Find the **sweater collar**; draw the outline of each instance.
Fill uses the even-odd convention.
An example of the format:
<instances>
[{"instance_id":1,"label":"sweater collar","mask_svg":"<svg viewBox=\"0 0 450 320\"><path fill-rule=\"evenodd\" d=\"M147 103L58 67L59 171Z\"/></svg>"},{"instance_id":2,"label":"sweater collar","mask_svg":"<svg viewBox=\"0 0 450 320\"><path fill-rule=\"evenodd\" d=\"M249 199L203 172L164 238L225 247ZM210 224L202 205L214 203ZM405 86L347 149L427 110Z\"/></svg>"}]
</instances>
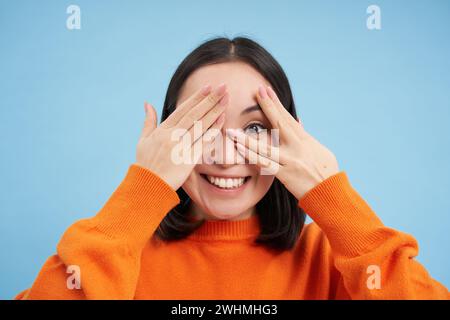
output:
<instances>
[{"instance_id":1,"label":"sweater collar","mask_svg":"<svg viewBox=\"0 0 450 320\"><path fill-rule=\"evenodd\" d=\"M189 239L198 240L235 240L255 238L259 235L260 229L259 218L257 214L254 214L248 218L241 220L206 220L201 226L188 236Z\"/></svg>"}]
</instances>

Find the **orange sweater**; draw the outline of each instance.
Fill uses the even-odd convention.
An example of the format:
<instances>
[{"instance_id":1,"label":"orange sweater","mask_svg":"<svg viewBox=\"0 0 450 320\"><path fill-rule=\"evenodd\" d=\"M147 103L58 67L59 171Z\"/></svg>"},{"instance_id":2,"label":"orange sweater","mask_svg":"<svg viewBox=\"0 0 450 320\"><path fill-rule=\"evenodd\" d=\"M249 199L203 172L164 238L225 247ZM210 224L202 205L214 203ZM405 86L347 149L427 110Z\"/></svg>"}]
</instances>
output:
<instances>
[{"instance_id":1,"label":"orange sweater","mask_svg":"<svg viewBox=\"0 0 450 320\"><path fill-rule=\"evenodd\" d=\"M48 258L31 288L17 295L15 299L450 299L449 292L444 286L432 279L424 268L414 258L418 253L418 244L412 236L386 227L352 187L345 172L341 172L327 179L311 190L299 201L299 205L315 221L305 227L295 248L281 253L276 253L252 242L260 230L257 215L242 221L208 221L186 239L168 243L151 237L163 218L179 201L177 194L160 178L145 168L132 164L125 178L98 214L92 218L80 220L67 229L57 247L57 254ZM67 266L79 265L81 288L68 288ZM377 274L381 280L380 287L374 286Z\"/></svg>"}]
</instances>

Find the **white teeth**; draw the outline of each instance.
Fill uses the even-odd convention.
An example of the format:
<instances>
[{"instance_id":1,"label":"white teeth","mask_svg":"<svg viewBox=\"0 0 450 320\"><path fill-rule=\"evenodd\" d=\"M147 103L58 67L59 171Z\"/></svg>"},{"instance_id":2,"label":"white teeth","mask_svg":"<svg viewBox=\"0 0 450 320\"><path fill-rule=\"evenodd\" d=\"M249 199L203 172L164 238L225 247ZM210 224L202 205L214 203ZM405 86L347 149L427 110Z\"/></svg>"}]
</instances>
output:
<instances>
[{"instance_id":1,"label":"white teeth","mask_svg":"<svg viewBox=\"0 0 450 320\"><path fill-rule=\"evenodd\" d=\"M245 178L225 178L215 177L207 175L207 178L210 183L221 188L228 189L237 188L241 186L244 182Z\"/></svg>"}]
</instances>

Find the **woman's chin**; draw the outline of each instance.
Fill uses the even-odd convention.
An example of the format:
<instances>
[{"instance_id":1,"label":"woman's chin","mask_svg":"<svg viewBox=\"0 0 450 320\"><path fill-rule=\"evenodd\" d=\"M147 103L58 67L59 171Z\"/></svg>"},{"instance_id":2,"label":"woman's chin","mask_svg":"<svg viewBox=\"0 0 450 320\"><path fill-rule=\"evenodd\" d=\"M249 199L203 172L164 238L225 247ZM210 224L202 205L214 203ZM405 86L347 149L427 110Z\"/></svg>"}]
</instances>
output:
<instances>
[{"instance_id":1,"label":"woman's chin","mask_svg":"<svg viewBox=\"0 0 450 320\"><path fill-rule=\"evenodd\" d=\"M246 210L243 208L241 208L233 206L225 206L217 207L213 206L206 209L205 212L207 216L204 218L208 219L227 220L232 220L239 219L242 217L242 213Z\"/></svg>"}]
</instances>

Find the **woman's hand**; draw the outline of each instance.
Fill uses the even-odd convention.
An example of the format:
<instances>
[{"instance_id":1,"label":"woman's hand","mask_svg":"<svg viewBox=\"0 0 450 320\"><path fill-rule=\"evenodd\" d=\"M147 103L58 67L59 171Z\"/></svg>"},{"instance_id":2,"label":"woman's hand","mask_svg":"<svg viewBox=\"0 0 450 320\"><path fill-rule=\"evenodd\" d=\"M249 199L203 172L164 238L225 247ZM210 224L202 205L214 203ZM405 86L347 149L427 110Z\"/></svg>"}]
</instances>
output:
<instances>
[{"instance_id":1,"label":"woman's hand","mask_svg":"<svg viewBox=\"0 0 450 320\"><path fill-rule=\"evenodd\" d=\"M302 125L294 119L281 103L272 88L261 86L258 91L257 100L263 111L272 125L272 129L278 129L280 141L279 146L267 143L267 141L258 140L236 130L227 130L227 134L236 141L236 148L245 158L274 174L299 201L307 192L327 178L339 172L337 160L332 152L331 152L305 131Z\"/></svg>"},{"instance_id":2,"label":"woman's hand","mask_svg":"<svg viewBox=\"0 0 450 320\"><path fill-rule=\"evenodd\" d=\"M199 90L177 107L175 111L157 128L157 115L155 109L149 104L145 103L146 118L140 139L137 146L136 159L136 164L149 169L176 190L183 184L202 155L202 153L193 151L209 146L210 141L219 133L225 121L225 107L228 101L228 94L223 83L213 91L209 85ZM188 160L180 164L173 158L173 150L182 142L188 141L188 146L183 145L183 151L187 148L191 155ZM217 129L207 142L203 137L208 129ZM195 121L201 121L202 132L193 131Z\"/></svg>"}]
</instances>

